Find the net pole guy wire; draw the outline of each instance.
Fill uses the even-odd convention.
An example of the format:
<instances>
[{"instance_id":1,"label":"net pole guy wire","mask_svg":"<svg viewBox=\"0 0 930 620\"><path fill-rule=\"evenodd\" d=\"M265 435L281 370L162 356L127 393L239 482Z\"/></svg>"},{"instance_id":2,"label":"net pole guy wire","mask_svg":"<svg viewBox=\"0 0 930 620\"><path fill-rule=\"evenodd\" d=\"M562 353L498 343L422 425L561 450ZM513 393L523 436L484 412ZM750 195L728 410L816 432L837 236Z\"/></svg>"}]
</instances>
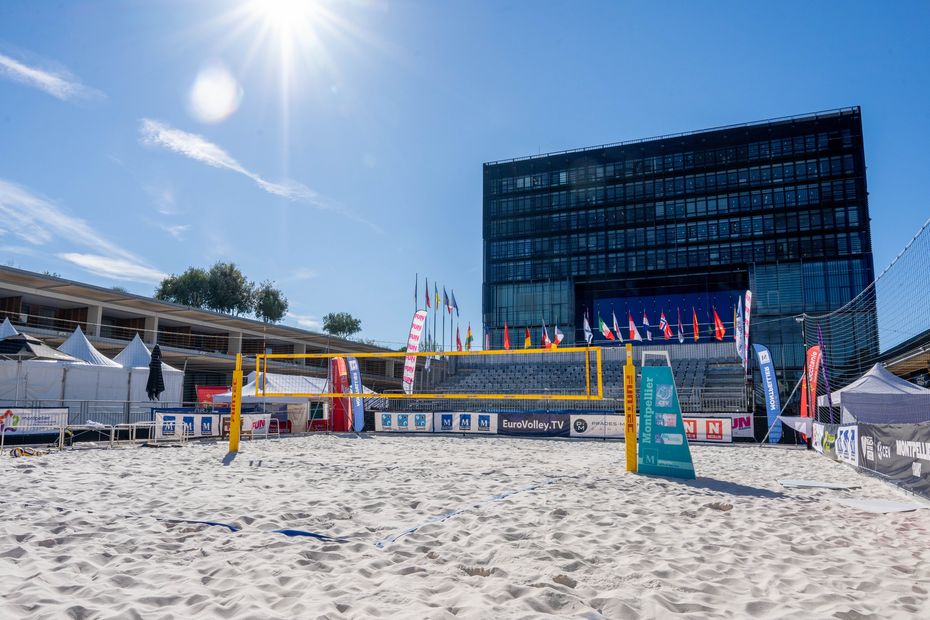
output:
<instances>
[{"instance_id":1,"label":"net pole guy wire","mask_svg":"<svg viewBox=\"0 0 930 620\"><path fill-rule=\"evenodd\" d=\"M377 352L353 353L281 354L256 354L256 373L263 367L266 372L261 374L262 379L256 381L255 396L273 397L348 398L425 399L477 399L500 400L579 400L599 401L603 399L603 356L601 347L567 347L554 349L493 350L452 352ZM589 373L586 373L586 386L584 394L554 394L550 393L536 394L466 393L444 393L408 394L404 393L306 392L267 392L266 374L269 360L322 359L344 359L350 357L361 359L420 357L461 357L468 356L479 357L496 356L551 355L559 353L580 353L584 355L587 369L591 352L595 354L595 364L597 392L592 394Z\"/></svg>"}]
</instances>

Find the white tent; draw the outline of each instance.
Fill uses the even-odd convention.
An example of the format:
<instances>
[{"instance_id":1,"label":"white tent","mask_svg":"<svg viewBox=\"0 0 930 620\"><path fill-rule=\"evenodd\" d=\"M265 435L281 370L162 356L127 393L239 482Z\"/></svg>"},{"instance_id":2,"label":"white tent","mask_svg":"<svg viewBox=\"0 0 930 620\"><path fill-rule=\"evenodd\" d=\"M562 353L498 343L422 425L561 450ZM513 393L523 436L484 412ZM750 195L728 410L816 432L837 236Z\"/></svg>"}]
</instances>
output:
<instances>
[{"instance_id":1,"label":"white tent","mask_svg":"<svg viewBox=\"0 0 930 620\"><path fill-rule=\"evenodd\" d=\"M930 420L930 390L918 386L898 377L879 364L875 364L865 375L849 385L830 394L830 400L834 406L840 406L843 423L861 422L866 423L916 423ZM827 394L817 398L818 406L828 406Z\"/></svg>"},{"instance_id":2,"label":"white tent","mask_svg":"<svg viewBox=\"0 0 930 620\"><path fill-rule=\"evenodd\" d=\"M59 346L58 350L68 354L89 364L117 368L123 368L120 364L108 358L98 351L87 338L78 325L72 335Z\"/></svg>"},{"instance_id":3,"label":"white tent","mask_svg":"<svg viewBox=\"0 0 930 620\"><path fill-rule=\"evenodd\" d=\"M151 360L151 353L137 333L127 347L115 357L114 361L129 371L129 400L134 403L133 409L140 409L139 404L153 403L150 406L167 407L180 407L182 402L184 375L183 371L177 369L163 362L162 369L165 386L165 390L160 397L159 401L149 401L146 391L146 386L149 374L149 364Z\"/></svg>"},{"instance_id":4,"label":"white tent","mask_svg":"<svg viewBox=\"0 0 930 620\"><path fill-rule=\"evenodd\" d=\"M329 391L328 382L326 378L270 373L265 373L265 378L258 381L260 385L256 386L256 376L261 377L261 373L251 372L247 378L247 383L242 387L242 404L267 403L285 404L292 403L305 403L310 400L323 401L328 399L291 395L305 393L325 393ZM214 403L228 403L231 399L231 391L214 395ZM287 396L262 396L263 392L283 394ZM373 390L363 387L364 394L376 394Z\"/></svg>"},{"instance_id":5,"label":"white tent","mask_svg":"<svg viewBox=\"0 0 930 620\"><path fill-rule=\"evenodd\" d=\"M11 323L8 317L6 317L3 322L0 326L0 339L19 334L19 333Z\"/></svg>"},{"instance_id":6,"label":"white tent","mask_svg":"<svg viewBox=\"0 0 930 620\"><path fill-rule=\"evenodd\" d=\"M78 325L72 335L57 349L82 361L82 364L73 364L64 368L64 399L68 401L97 401L94 407L118 407L117 402L126 400L129 388L129 371L116 362L106 357L95 348ZM68 402L70 407L80 407L80 402ZM113 404L107 405L100 401L109 401Z\"/></svg>"}]
</instances>

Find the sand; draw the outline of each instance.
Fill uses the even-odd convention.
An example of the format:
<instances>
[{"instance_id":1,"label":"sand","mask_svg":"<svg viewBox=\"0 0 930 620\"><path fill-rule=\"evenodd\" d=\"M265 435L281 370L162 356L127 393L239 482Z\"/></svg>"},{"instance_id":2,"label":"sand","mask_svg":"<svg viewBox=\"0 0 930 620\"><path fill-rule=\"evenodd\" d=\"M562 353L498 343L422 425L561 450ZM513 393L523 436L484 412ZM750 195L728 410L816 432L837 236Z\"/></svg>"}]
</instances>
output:
<instances>
[{"instance_id":1,"label":"sand","mask_svg":"<svg viewBox=\"0 0 930 620\"><path fill-rule=\"evenodd\" d=\"M683 614L690 617L789 618L930 617L930 511L872 515L837 504L835 498L909 499L883 483L809 451L749 447L692 447L699 481L683 482L624 473L622 443L430 436L321 436L243 443L243 451L229 468L220 465L226 444L196 444L173 449L78 450L38 457L0 460L4 490L0 504L0 618L309 618L313 617L500 618L518 617L649 618ZM789 477L862 485L855 490L787 489L776 482ZM345 544L270 532L279 528L301 529L349 539ZM167 519L213 520L242 527L234 533L223 527L172 522ZM422 524L421 528L391 541L392 536ZM460 509L446 520L429 519Z\"/></svg>"}]
</instances>

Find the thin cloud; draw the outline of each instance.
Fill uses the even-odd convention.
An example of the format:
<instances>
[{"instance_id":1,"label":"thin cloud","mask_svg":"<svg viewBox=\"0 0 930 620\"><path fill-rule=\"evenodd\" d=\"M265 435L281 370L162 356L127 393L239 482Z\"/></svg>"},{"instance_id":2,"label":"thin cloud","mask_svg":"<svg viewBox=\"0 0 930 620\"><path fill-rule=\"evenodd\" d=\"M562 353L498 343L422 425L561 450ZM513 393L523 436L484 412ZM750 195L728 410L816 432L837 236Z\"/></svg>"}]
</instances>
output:
<instances>
[{"instance_id":1,"label":"thin cloud","mask_svg":"<svg viewBox=\"0 0 930 620\"><path fill-rule=\"evenodd\" d=\"M183 240L185 233L190 229L190 225L184 225L180 224L176 225L172 225L158 224L159 228L171 236L178 241Z\"/></svg>"},{"instance_id":2,"label":"thin cloud","mask_svg":"<svg viewBox=\"0 0 930 620\"><path fill-rule=\"evenodd\" d=\"M82 268L91 273L113 279L142 282L159 282L166 277L165 273L130 260L108 256L78 253L61 253L57 256Z\"/></svg>"},{"instance_id":3,"label":"thin cloud","mask_svg":"<svg viewBox=\"0 0 930 620\"><path fill-rule=\"evenodd\" d=\"M0 74L10 79L41 90L52 96L64 101L78 99L89 100L102 98L106 97L102 92L84 85L76 78L66 72L34 67L0 53Z\"/></svg>"},{"instance_id":4,"label":"thin cloud","mask_svg":"<svg viewBox=\"0 0 930 620\"><path fill-rule=\"evenodd\" d=\"M222 148L199 135L176 129L156 120L144 118L140 122L141 143L146 146L164 148L210 166L235 172L248 178L266 192L297 202L303 202L321 209L332 211L370 227L378 233L384 232L378 226L346 210L323 199L319 194L303 184L289 180L278 183L268 181L260 175L246 168Z\"/></svg>"},{"instance_id":5,"label":"thin cloud","mask_svg":"<svg viewBox=\"0 0 930 620\"><path fill-rule=\"evenodd\" d=\"M286 277L286 281L301 281L315 278L319 276L319 272L310 268L302 267L296 269Z\"/></svg>"},{"instance_id":6,"label":"thin cloud","mask_svg":"<svg viewBox=\"0 0 930 620\"><path fill-rule=\"evenodd\" d=\"M94 254L72 253L60 253L56 256L96 274L118 279L149 282L161 280L165 275L131 252L110 241L89 226L85 220L67 214L51 202L35 195L22 186L0 179L0 221L4 222L6 233L16 237L35 248L55 243L68 243L89 249Z\"/></svg>"},{"instance_id":7,"label":"thin cloud","mask_svg":"<svg viewBox=\"0 0 930 620\"><path fill-rule=\"evenodd\" d=\"M301 327L308 330L315 331L320 331L322 324L319 318L311 315L303 315L287 311L286 318Z\"/></svg>"}]
</instances>

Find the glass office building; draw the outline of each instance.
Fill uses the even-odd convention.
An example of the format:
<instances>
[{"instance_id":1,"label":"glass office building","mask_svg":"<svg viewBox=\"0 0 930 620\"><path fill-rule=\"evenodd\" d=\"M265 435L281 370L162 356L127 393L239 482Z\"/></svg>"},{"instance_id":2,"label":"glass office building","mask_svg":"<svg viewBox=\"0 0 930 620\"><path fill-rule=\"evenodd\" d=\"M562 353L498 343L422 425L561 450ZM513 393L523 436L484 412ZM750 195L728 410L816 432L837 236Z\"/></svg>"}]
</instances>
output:
<instances>
[{"instance_id":1,"label":"glass office building","mask_svg":"<svg viewBox=\"0 0 930 620\"><path fill-rule=\"evenodd\" d=\"M494 348L501 347L505 321L515 346L522 346L523 328L528 325L538 346L541 323L560 326L568 342L583 342L582 321L587 314L598 342L604 342L597 330L598 316L611 325L614 313L624 329L631 315L642 330L643 312L648 316L655 339L660 316L664 313L677 337L679 314L691 344L694 318L700 323L700 341L705 343L715 310L732 336L733 308L743 290L753 290L751 340L769 346L783 380L803 366L801 326L793 317L803 312L819 314L843 306L874 279L860 108L856 107L688 133L489 163L483 165L483 318ZM863 320L863 329L874 329L873 314Z\"/></svg>"}]
</instances>

